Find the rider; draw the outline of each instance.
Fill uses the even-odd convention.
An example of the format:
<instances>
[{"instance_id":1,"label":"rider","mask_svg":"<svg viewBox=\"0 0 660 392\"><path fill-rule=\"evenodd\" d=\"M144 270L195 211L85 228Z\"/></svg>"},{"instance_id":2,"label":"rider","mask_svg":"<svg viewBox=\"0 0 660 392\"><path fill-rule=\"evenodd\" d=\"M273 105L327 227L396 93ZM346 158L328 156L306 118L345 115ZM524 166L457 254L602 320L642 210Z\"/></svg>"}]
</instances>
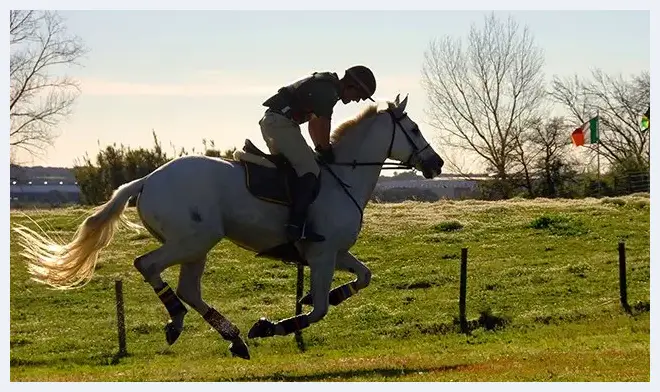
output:
<instances>
[{"instance_id":1,"label":"rider","mask_svg":"<svg viewBox=\"0 0 660 392\"><path fill-rule=\"evenodd\" d=\"M368 99L375 101L371 98L376 88L376 80L371 70L360 64L347 69L341 79L334 72L316 72L311 75L279 89L277 93L262 104L268 108L259 123L265 141L271 153L284 155L295 171L297 179L292 187L293 198L288 222L285 227L288 240L294 242L304 237L313 241L323 241L323 236L304 230L308 207L316 198L318 191L319 167L316 162L314 153L304 139L299 125L309 121L308 129L316 151L323 162L332 163L335 159L329 139L331 127L331 118L334 107L340 98L344 104Z\"/></svg>"}]
</instances>

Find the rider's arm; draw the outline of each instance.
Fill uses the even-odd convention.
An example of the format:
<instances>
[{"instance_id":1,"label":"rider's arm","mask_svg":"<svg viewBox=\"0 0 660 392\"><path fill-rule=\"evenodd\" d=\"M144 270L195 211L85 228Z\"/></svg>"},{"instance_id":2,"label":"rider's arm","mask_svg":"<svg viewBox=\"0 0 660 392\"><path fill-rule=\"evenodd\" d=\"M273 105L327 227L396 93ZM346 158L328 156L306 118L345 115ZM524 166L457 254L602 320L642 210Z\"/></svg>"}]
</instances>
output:
<instances>
[{"instance_id":1,"label":"rider's arm","mask_svg":"<svg viewBox=\"0 0 660 392\"><path fill-rule=\"evenodd\" d=\"M315 148L319 149L327 150L331 148L330 141L331 123L334 107L338 99L337 93L333 87L327 83L321 82L311 86L313 88L310 93L310 103L313 109L313 114L308 124L308 129Z\"/></svg>"},{"instance_id":2,"label":"rider's arm","mask_svg":"<svg viewBox=\"0 0 660 392\"><path fill-rule=\"evenodd\" d=\"M318 117L313 114L309 121L308 126L309 133L315 147L319 147L323 149L326 149L330 147L330 143L329 139L331 128L331 122L330 118L324 116Z\"/></svg>"}]
</instances>

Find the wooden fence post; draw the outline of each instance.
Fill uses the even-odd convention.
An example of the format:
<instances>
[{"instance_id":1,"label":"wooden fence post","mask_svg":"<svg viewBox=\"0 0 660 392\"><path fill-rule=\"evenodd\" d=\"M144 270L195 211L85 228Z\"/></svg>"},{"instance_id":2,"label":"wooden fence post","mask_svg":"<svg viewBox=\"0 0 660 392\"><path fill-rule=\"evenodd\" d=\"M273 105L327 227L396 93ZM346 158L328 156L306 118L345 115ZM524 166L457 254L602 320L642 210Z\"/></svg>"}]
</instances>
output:
<instances>
[{"instance_id":1,"label":"wooden fence post","mask_svg":"<svg viewBox=\"0 0 660 392\"><path fill-rule=\"evenodd\" d=\"M459 310L459 318L461 331L464 333L468 333L468 325L466 315L466 299L467 277L467 260L468 248L462 248L461 253L460 280Z\"/></svg>"},{"instance_id":2,"label":"wooden fence post","mask_svg":"<svg viewBox=\"0 0 660 392\"><path fill-rule=\"evenodd\" d=\"M625 242L620 240L618 245L619 259L619 277L620 299L621 304L623 308L627 313L631 313L631 309L628 303L627 296L627 288L626 265L626 255Z\"/></svg>"},{"instance_id":3,"label":"wooden fence post","mask_svg":"<svg viewBox=\"0 0 660 392\"><path fill-rule=\"evenodd\" d=\"M296 297L295 314L298 315L302 314L302 307L301 300L303 295L304 283L304 266L301 264L297 264L297 274ZM302 335L302 331L299 330L295 332L295 339L297 343L300 350L304 352L305 348L304 343Z\"/></svg>"},{"instance_id":4,"label":"wooden fence post","mask_svg":"<svg viewBox=\"0 0 660 392\"><path fill-rule=\"evenodd\" d=\"M119 345L118 358L127 355L126 342L125 319L124 309L123 292L123 283L121 279L115 281L116 307L117 320L118 338Z\"/></svg>"}]
</instances>

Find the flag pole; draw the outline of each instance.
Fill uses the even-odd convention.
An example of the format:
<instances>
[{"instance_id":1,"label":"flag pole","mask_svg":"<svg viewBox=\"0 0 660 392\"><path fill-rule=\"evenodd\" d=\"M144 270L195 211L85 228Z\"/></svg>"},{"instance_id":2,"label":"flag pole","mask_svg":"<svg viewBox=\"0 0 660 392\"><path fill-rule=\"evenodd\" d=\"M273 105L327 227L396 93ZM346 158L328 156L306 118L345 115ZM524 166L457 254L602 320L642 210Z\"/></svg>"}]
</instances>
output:
<instances>
[{"instance_id":1,"label":"flag pole","mask_svg":"<svg viewBox=\"0 0 660 392\"><path fill-rule=\"evenodd\" d=\"M598 191L598 197L602 196L601 195L601 188L600 167L600 122L599 111L597 108L597 114L596 118L597 118L596 124L597 140L597 149L596 147L597 155L597 171Z\"/></svg>"}]
</instances>

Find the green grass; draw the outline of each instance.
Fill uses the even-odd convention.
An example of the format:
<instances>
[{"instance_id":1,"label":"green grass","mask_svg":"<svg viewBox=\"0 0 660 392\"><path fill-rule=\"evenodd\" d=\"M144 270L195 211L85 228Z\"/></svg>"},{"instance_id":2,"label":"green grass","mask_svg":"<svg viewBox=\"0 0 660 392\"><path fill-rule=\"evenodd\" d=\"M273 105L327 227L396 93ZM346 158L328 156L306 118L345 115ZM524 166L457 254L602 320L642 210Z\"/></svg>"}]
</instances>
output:
<instances>
[{"instance_id":1,"label":"green grass","mask_svg":"<svg viewBox=\"0 0 660 392\"><path fill-rule=\"evenodd\" d=\"M445 201L433 203L369 204L364 227L353 253L373 271L372 285L337 307L332 307L325 319L302 332L306 350L300 351L292 335L249 341L251 361L230 357L226 342L195 312L188 313L184 332L174 346L167 347L162 329L169 316L151 289L132 266L133 259L158 245L151 237L121 230L102 254L94 279L83 289L56 293L29 280L12 233L11 249L10 374L12 381L547 381L650 381L650 271L648 194L608 202L592 199L581 200ZM211 252L202 283L204 299L238 325L244 335L260 316L279 319L294 315L296 267L275 261L260 259L224 240ZM68 240L89 210L79 208L46 211L12 212L11 222L31 225L25 212L52 236ZM113 361L117 346L114 292L114 279L124 280L128 357ZM461 335L457 321L461 247L468 247L467 313L472 334ZM623 312L619 303L617 242L626 240L628 268L628 299L634 310L632 316ZM176 286L178 266L164 273L165 280ZM353 278L347 273L335 274L335 286ZM309 284L309 274L306 270L305 292ZM137 222L134 209L127 214Z\"/></svg>"}]
</instances>

